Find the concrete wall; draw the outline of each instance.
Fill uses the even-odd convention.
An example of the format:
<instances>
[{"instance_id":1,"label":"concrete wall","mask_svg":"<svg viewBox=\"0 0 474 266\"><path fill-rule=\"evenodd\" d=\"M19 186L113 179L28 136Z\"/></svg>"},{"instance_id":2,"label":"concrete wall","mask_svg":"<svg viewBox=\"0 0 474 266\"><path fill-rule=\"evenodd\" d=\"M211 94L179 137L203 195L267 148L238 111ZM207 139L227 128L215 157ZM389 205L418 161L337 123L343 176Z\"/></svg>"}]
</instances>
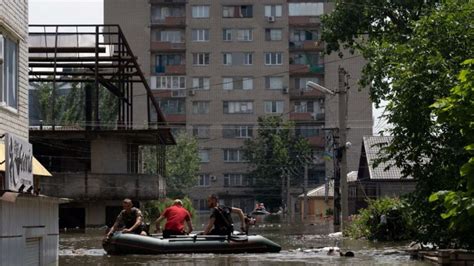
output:
<instances>
[{"instance_id":1,"label":"concrete wall","mask_svg":"<svg viewBox=\"0 0 474 266\"><path fill-rule=\"evenodd\" d=\"M27 239L36 238L40 240L40 252L41 265L58 265L58 243L59 239L58 224L58 199L42 197L24 196L19 196L14 203L0 200L0 261L1 265L26 265L26 261L25 252Z\"/></svg>"},{"instance_id":2,"label":"concrete wall","mask_svg":"<svg viewBox=\"0 0 474 266\"><path fill-rule=\"evenodd\" d=\"M28 34L28 2L25 0L2 0L0 3L0 34L18 43L18 76L17 109L7 108L0 105L0 134L7 132L15 134L28 140L28 46L27 42Z\"/></svg>"},{"instance_id":3,"label":"concrete wall","mask_svg":"<svg viewBox=\"0 0 474 266\"><path fill-rule=\"evenodd\" d=\"M91 141L91 172L96 173L110 174L127 173L127 144L125 139L121 139L108 137L109 138L98 138Z\"/></svg>"},{"instance_id":4,"label":"concrete wall","mask_svg":"<svg viewBox=\"0 0 474 266\"><path fill-rule=\"evenodd\" d=\"M53 177L42 177L40 185L42 193L58 197L72 198L79 201L83 199L91 200L92 199L105 199L109 200L116 199L122 199L126 197L134 198L142 200L147 200L158 199L161 192L159 182L164 182L163 178L153 175L127 174L99 174L89 173L86 175L83 173L53 173Z\"/></svg>"},{"instance_id":5,"label":"concrete wall","mask_svg":"<svg viewBox=\"0 0 474 266\"><path fill-rule=\"evenodd\" d=\"M329 197L327 202L322 198L308 198L308 216L314 216L314 217L322 215L325 216L327 208L328 209L333 209L334 203L333 205L334 202L332 197ZM300 210L302 215L304 215L304 200L301 198L299 198L300 202Z\"/></svg>"},{"instance_id":6,"label":"concrete wall","mask_svg":"<svg viewBox=\"0 0 474 266\"><path fill-rule=\"evenodd\" d=\"M150 75L150 24L150 6L148 0L104 0L104 24L119 24L135 56L138 57L138 62L143 73L148 80ZM143 128L147 123L147 109L145 88L141 85L135 83L133 93L133 116L134 128Z\"/></svg>"}]
</instances>

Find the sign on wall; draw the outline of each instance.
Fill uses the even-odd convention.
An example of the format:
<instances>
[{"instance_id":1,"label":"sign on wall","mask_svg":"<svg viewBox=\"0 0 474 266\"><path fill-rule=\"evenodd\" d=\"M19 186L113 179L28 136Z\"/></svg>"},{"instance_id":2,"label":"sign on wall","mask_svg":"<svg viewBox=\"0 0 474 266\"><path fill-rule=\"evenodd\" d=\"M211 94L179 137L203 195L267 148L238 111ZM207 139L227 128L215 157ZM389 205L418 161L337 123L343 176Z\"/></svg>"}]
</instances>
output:
<instances>
[{"instance_id":1,"label":"sign on wall","mask_svg":"<svg viewBox=\"0 0 474 266\"><path fill-rule=\"evenodd\" d=\"M33 160L32 145L26 140L10 133L5 133L5 161L6 165L5 172L5 189L13 191L19 191L20 187L24 185L23 189L25 190L32 186L33 186L33 177L32 168Z\"/></svg>"}]
</instances>

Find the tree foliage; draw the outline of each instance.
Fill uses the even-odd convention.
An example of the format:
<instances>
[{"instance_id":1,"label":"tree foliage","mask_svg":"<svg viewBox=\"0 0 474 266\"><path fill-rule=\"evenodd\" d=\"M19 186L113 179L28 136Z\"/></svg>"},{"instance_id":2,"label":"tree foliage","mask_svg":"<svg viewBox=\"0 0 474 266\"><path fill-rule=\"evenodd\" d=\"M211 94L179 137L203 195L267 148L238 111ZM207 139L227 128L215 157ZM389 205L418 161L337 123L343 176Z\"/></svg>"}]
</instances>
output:
<instances>
[{"instance_id":1,"label":"tree foliage","mask_svg":"<svg viewBox=\"0 0 474 266\"><path fill-rule=\"evenodd\" d=\"M381 198L376 200L369 200L367 208L360 210L358 215L355 216L354 220L347 229L346 234L353 238L365 238L370 240L389 241L410 239L413 232L413 222L411 219L411 212L409 207L405 201L398 198Z\"/></svg>"},{"instance_id":2,"label":"tree foliage","mask_svg":"<svg viewBox=\"0 0 474 266\"><path fill-rule=\"evenodd\" d=\"M85 126L85 94L86 86L80 83L75 82L66 84L62 83L60 85L61 88L54 91L52 82L32 83L36 90L37 103L40 111L40 117L44 125L52 125L69 126L74 125ZM118 107L116 96L111 93L105 88L101 86L99 88L99 116L101 128L114 128L116 125Z\"/></svg>"},{"instance_id":3,"label":"tree foliage","mask_svg":"<svg viewBox=\"0 0 474 266\"><path fill-rule=\"evenodd\" d=\"M172 146L168 146L166 158L166 172L167 196L172 198L175 197L180 197L184 196L185 190L197 184L197 175L200 168L200 159L198 153L198 147L197 140L193 137L189 136L185 133L181 133L176 138L176 145ZM152 146L146 146L143 153L145 164L145 173L157 173L156 147Z\"/></svg>"},{"instance_id":4,"label":"tree foliage","mask_svg":"<svg viewBox=\"0 0 474 266\"><path fill-rule=\"evenodd\" d=\"M263 202L267 205L274 208L281 206L281 188L283 180L283 176L290 175L294 183L301 183L304 165L311 154L311 149L306 139L302 137L295 136L294 131L294 123L284 120L279 116L258 117L258 125L257 136L253 139L247 140L244 145L244 158L249 162L250 168L249 176L256 179L256 187L262 190L257 192L257 200Z\"/></svg>"},{"instance_id":5,"label":"tree foliage","mask_svg":"<svg viewBox=\"0 0 474 266\"><path fill-rule=\"evenodd\" d=\"M473 16L474 2L457 0L437 1L415 0L411 1L384 1L372 0L356 1L342 0L337 2L334 12L323 19L324 27L323 38L328 44L328 52L337 51L342 48L356 49L367 59L360 85L369 87L372 100L377 104L383 101L388 101L384 118L394 126L389 133L394 136L392 143L384 149L388 158L394 159L396 166L401 168L404 176L413 176L417 181L417 187L411 198L411 205L417 210L414 217L417 227L415 238L423 242L431 242L442 246L459 245L458 236L447 230L448 222L440 218L440 210L431 208L428 198L432 193L441 190L455 190L462 181L459 170L463 163L467 161L469 155L463 148L467 142L458 125L449 121L436 121L431 105L439 99L448 96L450 89L458 83L456 77L461 69L461 63L472 56L474 49Z\"/></svg>"},{"instance_id":6,"label":"tree foliage","mask_svg":"<svg viewBox=\"0 0 474 266\"><path fill-rule=\"evenodd\" d=\"M460 133L464 136L466 141L464 149L469 155L469 159L463 164L459 170L461 178L454 191L440 191L431 195L430 202L439 202L440 207L446 211L441 214L442 218L446 219L450 222L449 229L462 238L457 240L459 246L463 243L468 243L468 246L474 246L474 239L472 236L472 231L474 227L474 99L474 59L469 59L462 64L466 67L458 75L459 84L452 89L449 96L438 100L432 106L435 110L438 122L443 123L455 124L460 129Z\"/></svg>"}]
</instances>

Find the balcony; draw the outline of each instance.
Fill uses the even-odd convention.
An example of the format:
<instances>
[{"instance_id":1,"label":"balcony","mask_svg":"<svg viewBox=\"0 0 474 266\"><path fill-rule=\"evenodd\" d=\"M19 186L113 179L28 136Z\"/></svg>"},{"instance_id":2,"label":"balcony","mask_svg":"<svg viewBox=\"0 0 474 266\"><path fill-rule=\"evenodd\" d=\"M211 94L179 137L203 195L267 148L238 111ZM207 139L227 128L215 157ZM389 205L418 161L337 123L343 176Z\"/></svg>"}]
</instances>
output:
<instances>
[{"instance_id":1,"label":"balcony","mask_svg":"<svg viewBox=\"0 0 474 266\"><path fill-rule=\"evenodd\" d=\"M153 90L153 94L155 97L162 98L184 98L187 96L186 93L187 92L186 89L156 89L158 90Z\"/></svg>"},{"instance_id":2,"label":"balcony","mask_svg":"<svg viewBox=\"0 0 474 266\"><path fill-rule=\"evenodd\" d=\"M306 40L304 41L289 41L289 46L290 52L297 51L322 51L326 48L322 41L318 40Z\"/></svg>"},{"instance_id":3,"label":"balcony","mask_svg":"<svg viewBox=\"0 0 474 266\"><path fill-rule=\"evenodd\" d=\"M314 90L308 90L292 88L290 90L290 98L293 99L305 99L324 98L325 96L322 92L312 89Z\"/></svg>"},{"instance_id":4,"label":"balcony","mask_svg":"<svg viewBox=\"0 0 474 266\"><path fill-rule=\"evenodd\" d=\"M325 147L325 138L322 136L309 136L311 137L307 137L307 139L309 143L312 147L321 147L319 148Z\"/></svg>"},{"instance_id":5,"label":"balcony","mask_svg":"<svg viewBox=\"0 0 474 266\"><path fill-rule=\"evenodd\" d=\"M153 5L182 5L187 3L189 1L185 0L149 0L149 3Z\"/></svg>"},{"instance_id":6,"label":"balcony","mask_svg":"<svg viewBox=\"0 0 474 266\"><path fill-rule=\"evenodd\" d=\"M290 114L290 120L295 121L304 121L306 122L311 121L324 122L325 120L325 115L324 113L320 113L302 112L293 112L291 113Z\"/></svg>"},{"instance_id":7,"label":"balcony","mask_svg":"<svg viewBox=\"0 0 474 266\"><path fill-rule=\"evenodd\" d=\"M178 43L169 42L157 41L152 41L150 47L151 52L161 52L165 51L172 52L184 52L186 48L184 42Z\"/></svg>"},{"instance_id":8,"label":"balcony","mask_svg":"<svg viewBox=\"0 0 474 266\"><path fill-rule=\"evenodd\" d=\"M167 122L176 123L185 123L186 121L186 115L184 114L165 114L166 120Z\"/></svg>"},{"instance_id":9,"label":"balcony","mask_svg":"<svg viewBox=\"0 0 474 266\"><path fill-rule=\"evenodd\" d=\"M71 172L63 173L53 173L53 177L41 177L40 182L41 193L61 198L88 199L122 199L126 197L142 200L148 200L157 199L164 196L165 192L165 183L163 178L157 175L133 174L107 174L95 173Z\"/></svg>"},{"instance_id":10,"label":"balcony","mask_svg":"<svg viewBox=\"0 0 474 266\"><path fill-rule=\"evenodd\" d=\"M184 65L171 65L159 66L155 66L155 74L177 75L185 75L186 73L186 65L182 64Z\"/></svg>"},{"instance_id":11,"label":"balcony","mask_svg":"<svg viewBox=\"0 0 474 266\"><path fill-rule=\"evenodd\" d=\"M316 74L323 75L324 73L324 65L322 64L315 65L301 64L291 64L289 65L290 75L307 75Z\"/></svg>"},{"instance_id":12,"label":"balcony","mask_svg":"<svg viewBox=\"0 0 474 266\"><path fill-rule=\"evenodd\" d=\"M321 20L319 17L311 16L289 16L289 23L290 27L296 26L301 27L317 27L321 24Z\"/></svg>"},{"instance_id":13,"label":"balcony","mask_svg":"<svg viewBox=\"0 0 474 266\"><path fill-rule=\"evenodd\" d=\"M151 24L152 27L158 27L156 26L163 27L177 27L181 28L186 26L186 19L184 16L176 17L170 17L172 16L161 19L152 19Z\"/></svg>"}]
</instances>

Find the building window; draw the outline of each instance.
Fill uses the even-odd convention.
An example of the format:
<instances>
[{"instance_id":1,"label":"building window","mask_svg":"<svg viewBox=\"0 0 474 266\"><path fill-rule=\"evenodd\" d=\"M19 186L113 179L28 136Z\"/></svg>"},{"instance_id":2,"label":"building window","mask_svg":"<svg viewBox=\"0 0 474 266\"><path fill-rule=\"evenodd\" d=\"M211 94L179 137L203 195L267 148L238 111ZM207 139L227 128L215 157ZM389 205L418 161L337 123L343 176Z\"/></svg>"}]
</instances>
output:
<instances>
[{"instance_id":1,"label":"building window","mask_svg":"<svg viewBox=\"0 0 474 266\"><path fill-rule=\"evenodd\" d=\"M244 59L243 64L246 65L252 65L253 63L253 53L244 53Z\"/></svg>"},{"instance_id":2,"label":"building window","mask_svg":"<svg viewBox=\"0 0 474 266\"><path fill-rule=\"evenodd\" d=\"M301 78L297 77L299 78L294 78L294 83L295 89L303 90L304 91L308 90L306 85L308 81L311 81L318 84L320 83L319 80L319 78L315 77L311 77Z\"/></svg>"},{"instance_id":3,"label":"building window","mask_svg":"<svg viewBox=\"0 0 474 266\"><path fill-rule=\"evenodd\" d=\"M284 102L282 101L265 101L264 104L264 109L265 113L269 114L273 114L278 113L278 114L283 113L284 106Z\"/></svg>"},{"instance_id":4,"label":"building window","mask_svg":"<svg viewBox=\"0 0 474 266\"><path fill-rule=\"evenodd\" d=\"M210 55L209 53L193 53L193 65L201 65L199 66L209 65L209 61Z\"/></svg>"},{"instance_id":5,"label":"building window","mask_svg":"<svg viewBox=\"0 0 474 266\"><path fill-rule=\"evenodd\" d=\"M197 186L200 187L206 187L210 186L210 175L208 174L199 174L198 177L198 182Z\"/></svg>"},{"instance_id":6,"label":"building window","mask_svg":"<svg viewBox=\"0 0 474 266\"><path fill-rule=\"evenodd\" d=\"M162 99L157 103L159 103L160 109L166 114L185 114L185 103L184 99Z\"/></svg>"},{"instance_id":7,"label":"building window","mask_svg":"<svg viewBox=\"0 0 474 266\"><path fill-rule=\"evenodd\" d=\"M253 126L251 125L224 125L223 128L223 137L226 138L251 138L253 135Z\"/></svg>"},{"instance_id":8,"label":"building window","mask_svg":"<svg viewBox=\"0 0 474 266\"><path fill-rule=\"evenodd\" d=\"M227 162L244 162L243 155L243 151L242 151L238 149L224 149L224 161Z\"/></svg>"},{"instance_id":9,"label":"building window","mask_svg":"<svg viewBox=\"0 0 474 266\"><path fill-rule=\"evenodd\" d=\"M226 90L233 90L233 78L229 77L225 77L225 79L224 77L222 82L223 86L223 89Z\"/></svg>"},{"instance_id":10,"label":"building window","mask_svg":"<svg viewBox=\"0 0 474 266\"><path fill-rule=\"evenodd\" d=\"M209 6L203 5L201 6L192 6L192 17L195 18L208 18L209 16Z\"/></svg>"},{"instance_id":11,"label":"building window","mask_svg":"<svg viewBox=\"0 0 474 266\"><path fill-rule=\"evenodd\" d=\"M245 90L252 90L253 88L253 77L242 77L242 89Z\"/></svg>"},{"instance_id":12,"label":"building window","mask_svg":"<svg viewBox=\"0 0 474 266\"><path fill-rule=\"evenodd\" d=\"M279 52L268 52L266 53L265 54L265 65L282 65L282 59L283 53Z\"/></svg>"},{"instance_id":13,"label":"building window","mask_svg":"<svg viewBox=\"0 0 474 266\"><path fill-rule=\"evenodd\" d=\"M193 110L193 114L208 114L209 112L209 101L194 101L192 104Z\"/></svg>"},{"instance_id":14,"label":"building window","mask_svg":"<svg viewBox=\"0 0 474 266\"><path fill-rule=\"evenodd\" d=\"M253 6L251 5L237 5L235 6L223 6L222 11L222 16L225 18L252 18L253 16Z\"/></svg>"},{"instance_id":15,"label":"building window","mask_svg":"<svg viewBox=\"0 0 474 266\"><path fill-rule=\"evenodd\" d=\"M199 149L198 152L198 157L200 158L200 162L203 163L211 162L210 161L210 150L208 149Z\"/></svg>"},{"instance_id":16,"label":"building window","mask_svg":"<svg viewBox=\"0 0 474 266\"><path fill-rule=\"evenodd\" d=\"M272 29L265 29L265 40L268 41L281 41L282 39L282 29L276 29L270 28Z\"/></svg>"},{"instance_id":17,"label":"building window","mask_svg":"<svg viewBox=\"0 0 474 266\"><path fill-rule=\"evenodd\" d=\"M193 89L202 90L209 90L210 88L210 78L208 77L193 77L192 79Z\"/></svg>"},{"instance_id":18,"label":"building window","mask_svg":"<svg viewBox=\"0 0 474 266\"><path fill-rule=\"evenodd\" d=\"M224 187L231 187L242 186L247 185L243 182L245 182L245 179L243 174L237 173L232 173L230 174L224 174Z\"/></svg>"},{"instance_id":19,"label":"building window","mask_svg":"<svg viewBox=\"0 0 474 266\"><path fill-rule=\"evenodd\" d=\"M196 125L194 126L193 127L193 136L197 138L204 139L209 138L210 136L210 126L208 125Z\"/></svg>"},{"instance_id":20,"label":"building window","mask_svg":"<svg viewBox=\"0 0 474 266\"><path fill-rule=\"evenodd\" d=\"M281 17L282 15L282 5L265 5L265 17L271 17L269 16L277 17Z\"/></svg>"},{"instance_id":21,"label":"building window","mask_svg":"<svg viewBox=\"0 0 474 266\"><path fill-rule=\"evenodd\" d=\"M223 104L223 109L225 114L249 114L253 113L253 102L249 101L224 101Z\"/></svg>"},{"instance_id":22,"label":"building window","mask_svg":"<svg viewBox=\"0 0 474 266\"><path fill-rule=\"evenodd\" d=\"M223 53L223 64L226 65L232 65L232 53Z\"/></svg>"},{"instance_id":23,"label":"building window","mask_svg":"<svg viewBox=\"0 0 474 266\"><path fill-rule=\"evenodd\" d=\"M313 113L315 109L314 106L314 102L312 101L296 101L294 102L295 112L298 113L304 113L308 112Z\"/></svg>"},{"instance_id":24,"label":"building window","mask_svg":"<svg viewBox=\"0 0 474 266\"><path fill-rule=\"evenodd\" d=\"M225 90L252 90L253 88L253 77L224 77L222 82L224 91Z\"/></svg>"},{"instance_id":25,"label":"building window","mask_svg":"<svg viewBox=\"0 0 474 266\"><path fill-rule=\"evenodd\" d=\"M167 17L185 17L185 8L183 7L179 7L159 6L152 6L151 13L151 22L154 23L163 23L164 21Z\"/></svg>"},{"instance_id":26,"label":"building window","mask_svg":"<svg viewBox=\"0 0 474 266\"><path fill-rule=\"evenodd\" d=\"M316 126L304 125L299 125L295 127L295 134L298 136L306 137L319 136L320 134L320 128Z\"/></svg>"},{"instance_id":27,"label":"building window","mask_svg":"<svg viewBox=\"0 0 474 266\"><path fill-rule=\"evenodd\" d=\"M186 89L186 77L184 76L152 76L151 79L151 85L152 89L160 89L173 90Z\"/></svg>"},{"instance_id":28,"label":"building window","mask_svg":"<svg viewBox=\"0 0 474 266\"><path fill-rule=\"evenodd\" d=\"M237 32L237 40L240 41L252 41L253 37L252 35L253 31L250 29L238 29Z\"/></svg>"},{"instance_id":29,"label":"building window","mask_svg":"<svg viewBox=\"0 0 474 266\"><path fill-rule=\"evenodd\" d=\"M181 43L183 42L183 39L182 32L180 31L165 30L160 32L159 33L159 38L158 40L162 42Z\"/></svg>"},{"instance_id":30,"label":"building window","mask_svg":"<svg viewBox=\"0 0 474 266\"><path fill-rule=\"evenodd\" d=\"M289 16L319 16L323 15L324 11L324 3L290 3L288 4L289 12Z\"/></svg>"},{"instance_id":31,"label":"building window","mask_svg":"<svg viewBox=\"0 0 474 266\"><path fill-rule=\"evenodd\" d=\"M290 31L289 35L290 41L296 42L310 40L319 40L319 32L316 30L296 29L294 29Z\"/></svg>"},{"instance_id":32,"label":"building window","mask_svg":"<svg viewBox=\"0 0 474 266\"><path fill-rule=\"evenodd\" d=\"M12 108L17 109L18 105L17 101L18 89L18 44L5 36L0 34L0 52L3 47L3 63L0 63L0 106L6 106Z\"/></svg>"},{"instance_id":33,"label":"building window","mask_svg":"<svg viewBox=\"0 0 474 266\"><path fill-rule=\"evenodd\" d=\"M226 41L231 41L232 39L232 30L230 29L223 29L223 40Z\"/></svg>"},{"instance_id":34,"label":"building window","mask_svg":"<svg viewBox=\"0 0 474 266\"><path fill-rule=\"evenodd\" d=\"M205 42L209 41L209 29L193 29L192 32L192 41L197 42Z\"/></svg>"},{"instance_id":35,"label":"building window","mask_svg":"<svg viewBox=\"0 0 474 266\"><path fill-rule=\"evenodd\" d=\"M279 76L266 76L265 79L265 88L270 89L280 90L283 89L283 77Z\"/></svg>"}]
</instances>

